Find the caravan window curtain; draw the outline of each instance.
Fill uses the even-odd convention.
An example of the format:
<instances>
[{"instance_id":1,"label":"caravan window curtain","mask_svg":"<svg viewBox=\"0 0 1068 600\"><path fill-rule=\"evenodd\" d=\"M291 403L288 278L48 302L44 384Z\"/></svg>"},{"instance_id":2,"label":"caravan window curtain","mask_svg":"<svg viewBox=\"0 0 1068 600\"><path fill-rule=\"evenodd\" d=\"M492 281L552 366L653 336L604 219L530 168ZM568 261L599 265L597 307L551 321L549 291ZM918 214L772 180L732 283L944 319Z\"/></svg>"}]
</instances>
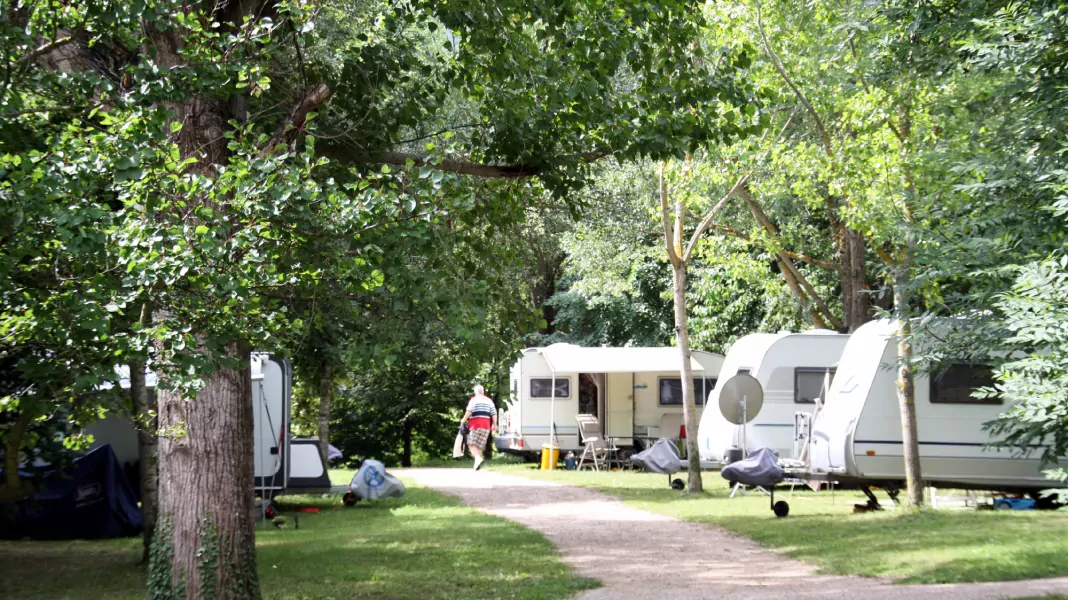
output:
<instances>
[{"instance_id":1,"label":"caravan window curtain","mask_svg":"<svg viewBox=\"0 0 1068 600\"><path fill-rule=\"evenodd\" d=\"M659 404L662 406L681 406L683 403L681 378L659 378ZM714 389L717 380L714 378L704 378L694 377L695 403L696 406L703 406L710 392Z\"/></svg>"},{"instance_id":2,"label":"caravan window curtain","mask_svg":"<svg viewBox=\"0 0 1068 600\"><path fill-rule=\"evenodd\" d=\"M553 396L553 378L545 377L547 378L530 378L530 398L543 399L551 399ZM570 378L566 377L556 377L556 390L555 397L558 399L566 399L570 398Z\"/></svg>"}]
</instances>

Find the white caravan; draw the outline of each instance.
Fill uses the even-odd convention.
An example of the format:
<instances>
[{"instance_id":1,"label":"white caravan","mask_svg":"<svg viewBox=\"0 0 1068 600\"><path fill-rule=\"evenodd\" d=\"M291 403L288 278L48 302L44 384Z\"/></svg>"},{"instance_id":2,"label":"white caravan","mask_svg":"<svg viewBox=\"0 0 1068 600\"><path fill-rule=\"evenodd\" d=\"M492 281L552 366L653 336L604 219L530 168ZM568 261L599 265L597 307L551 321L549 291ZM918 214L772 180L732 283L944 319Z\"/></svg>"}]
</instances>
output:
<instances>
[{"instance_id":1,"label":"white caravan","mask_svg":"<svg viewBox=\"0 0 1068 600\"><path fill-rule=\"evenodd\" d=\"M679 349L672 347L589 348L560 343L546 347L525 349L510 371L510 400L498 420L497 450L509 453L530 456L538 453L554 434L562 452L581 449L576 418L577 414L592 414L598 417L605 438L611 438L618 448L641 446L660 437L678 437L683 424ZM698 409L718 379L723 356L701 351L692 351L690 364L693 371Z\"/></svg>"},{"instance_id":2,"label":"white caravan","mask_svg":"<svg viewBox=\"0 0 1068 600\"><path fill-rule=\"evenodd\" d=\"M326 466L320 457L317 438L293 438L290 432L292 370L289 361L266 354L254 353L251 358L254 437L254 469L256 490L267 494L328 492L331 488ZM135 463L139 458L136 430L130 420L120 413L112 412L105 418L86 427L85 432L94 436L93 448L106 444L111 445L120 463ZM129 388L128 367L120 368L120 386ZM152 394L156 383L156 374L148 372L146 378Z\"/></svg>"},{"instance_id":3,"label":"white caravan","mask_svg":"<svg viewBox=\"0 0 1068 600\"><path fill-rule=\"evenodd\" d=\"M904 470L900 414L896 393L897 348L891 320L880 320L866 324L853 333L844 351L825 404L813 419L807 471L817 479L879 485L889 489L903 487ZM924 482L939 487L1020 491L1053 488L1055 483L1043 477L1039 446L1021 458L1012 450L986 448L996 441L982 426L1010 407L1000 399L980 399L972 397L972 390L992 384L989 370L964 364L955 364L936 377L918 373L915 377L915 402L922 475Z\"/></svg>"},{"instance_id":4,"label":"white caravan","mask_svg":"<svg viewBox=\"0 0 1068 600\"><path fill-rule=\"evenodd\" d=\"M850 336L827 330L813 330L800 333L757 333L742 337L730 347L719 375L724 382L739 373L747 373L757 379L763 389L763 407L745 427L744 441L748 450L766 447L773 449L783 458L793 457L795 452L794 435L795 416L797 412L813 413L818 398L824 395L826 381L834 377L834 367L839 361ZM707 404L715 408L703 412L698 433L701 461L724 462L730 447L743 448L743 426L733 424L725 419L719 409L719 389L713 389Z\"/></svg>"}]
</instances>

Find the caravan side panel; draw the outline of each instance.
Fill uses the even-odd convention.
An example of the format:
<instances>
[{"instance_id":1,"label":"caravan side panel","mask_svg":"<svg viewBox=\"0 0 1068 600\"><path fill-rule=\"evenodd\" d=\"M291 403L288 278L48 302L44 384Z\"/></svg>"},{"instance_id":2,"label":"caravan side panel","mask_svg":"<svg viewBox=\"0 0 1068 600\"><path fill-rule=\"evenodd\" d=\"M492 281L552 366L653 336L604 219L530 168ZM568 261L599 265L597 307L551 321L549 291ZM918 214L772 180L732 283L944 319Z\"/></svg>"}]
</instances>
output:
<instances>
[{"instance_id":1,"label":"caravan side panel","mask_svg":"<svg viewBox=\"0 0 1068 600\"><path fill-rule=\"evenodd\" d=\"M288 439L290 407L291 369L288 361L265 355L253 355L253 377L252 388L254 435L254 471L256 488L278 490L287 488L290 457Z\"/></svg>"},{"instance_id":2,"label":"caravan side panel","mask_svg":"<svg viewBox=\"0 0 1068 600\"><path fill-rule=\"evenodd\" d=\"M526 448L539 452L542 444L550 442L552 416L555 412L556 435L562 450L575 449L580 448L576 418L578 410L578 373L559 372L555 373L558 389L562 389L566 380L567 396L556 396L555 401L548 397L532 397L532 380L538 380L539 388L546 385L544 380L553 378L553 373L542 356L532 351L524 357L521 380L522 416L520 432Z\"/></svg>"},{"instance_id":3,"label":"caravan side panel","mask_svg":"<svg viewBox=\"0 0 1068 600\"><path fill-rule=\"evenodd\" d=\"M853 445L854 433L879 373L879 366L888 345L889 331L882 321L873 321L861 327L851 335L844 348L825 404L813 421L810 454L810 464L815 471L856 474L853 464Z\"/></svg>"}]
</instances>

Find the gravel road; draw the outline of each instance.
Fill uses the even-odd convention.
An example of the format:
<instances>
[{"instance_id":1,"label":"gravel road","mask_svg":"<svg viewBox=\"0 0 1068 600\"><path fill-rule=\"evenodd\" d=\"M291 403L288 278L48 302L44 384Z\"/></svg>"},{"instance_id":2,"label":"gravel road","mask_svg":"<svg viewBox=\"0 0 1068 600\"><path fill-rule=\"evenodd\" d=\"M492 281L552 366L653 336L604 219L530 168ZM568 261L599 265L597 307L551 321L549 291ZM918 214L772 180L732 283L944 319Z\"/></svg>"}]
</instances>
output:
<instances>
[{"instance_id":1,"label":"gravel road","mask_svg":"<svg viewBox=\"0 0 1068 600\"><path fill-rule=\"evenodd\" d=\"M464 503L491 514L507 518L542 532L560 551L564 561L582 575L602 581L602 588L581 593L575 600L724 599L832 598L934 600L993 599L1068 593L1068 578L974 584L892 585L885 579L818 575L811 566L762 547L748 539L709 525L691 523L637 509L599 491L493 472L456 469L400 469L396 473L420 485L459 497Z\"/></svg>"}]
</instances>

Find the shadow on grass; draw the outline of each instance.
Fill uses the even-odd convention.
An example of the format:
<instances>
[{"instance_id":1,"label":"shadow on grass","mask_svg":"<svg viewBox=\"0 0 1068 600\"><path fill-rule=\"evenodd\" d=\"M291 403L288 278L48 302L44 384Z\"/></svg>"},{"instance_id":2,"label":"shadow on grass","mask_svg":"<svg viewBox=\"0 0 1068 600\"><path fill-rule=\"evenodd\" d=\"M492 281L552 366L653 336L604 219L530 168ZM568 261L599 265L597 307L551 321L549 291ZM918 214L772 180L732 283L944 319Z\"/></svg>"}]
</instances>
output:
<instances>
[{"instance_id":1,"label":"shadow on grass","mask_svg":"<svg viewBox=\"0 0 1068 600\"><path fill-rule=\"evenodd\" d=\"M505 596L522 599L563 598L598 584L594 581L574 576L558 559L558 554L542 536L522 526L463 507L453 498L411 486L403 498L360 503L354 507L330 510L341 501L336 497L306 496L287 497L278 503L288 521L285 530L262 523L257 532L257 556L264 599L277 600L306 600L329 598L413 599L496 598ZM87 598L144 599L144 572L140 566L140 539L96 542L0 542L0 597L6 600ZM300 527L296 529L295 508L315 505L321 509L319 513L300 513Z\"/></svg>"}]
</instances>

